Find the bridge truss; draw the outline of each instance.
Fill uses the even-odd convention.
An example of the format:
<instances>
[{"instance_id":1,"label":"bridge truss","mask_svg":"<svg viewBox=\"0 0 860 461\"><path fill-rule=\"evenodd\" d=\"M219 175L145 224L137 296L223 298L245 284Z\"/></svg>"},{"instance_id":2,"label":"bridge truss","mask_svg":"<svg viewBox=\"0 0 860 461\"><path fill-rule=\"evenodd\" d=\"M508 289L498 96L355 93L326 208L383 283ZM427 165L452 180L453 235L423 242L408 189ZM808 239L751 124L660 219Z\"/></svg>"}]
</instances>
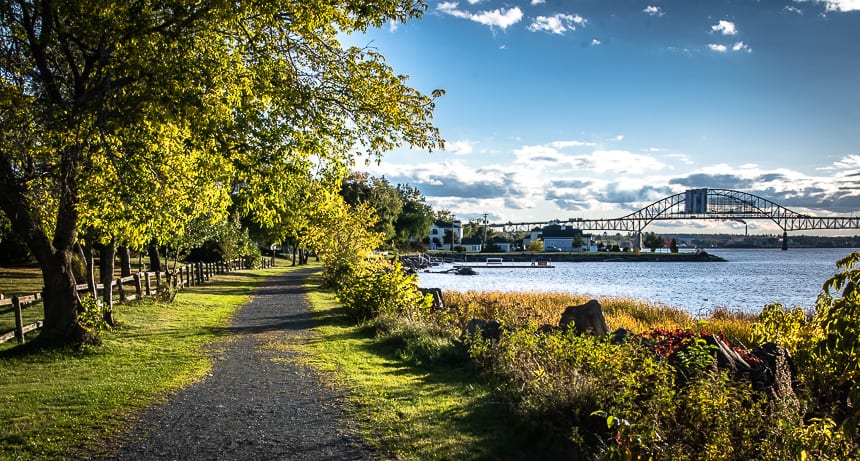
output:
<instances>
[{"instance_id":1,"label":"bridge truss","mask_svg":"<svg viewBox=\"0 0 860 461\"><path fill-rule=\"evenodd\" d=\"M860 217L816 217L795 212L772 201L752 194L733 190L732 189L693 189L661 199L639 210L619 218L609 219L583 219L573 218L559 223L585 230L599 230L637 233L641 234L647 225L655 221L703 220L738 221L744 223L748 220L771 220L783 231L783 249L787 249L787 233L791 231L814 230L860 229ZM488 227L499 228L526 228L547 223L509 223L505 224L489 224Z\"/></svg>"}]
</instances>

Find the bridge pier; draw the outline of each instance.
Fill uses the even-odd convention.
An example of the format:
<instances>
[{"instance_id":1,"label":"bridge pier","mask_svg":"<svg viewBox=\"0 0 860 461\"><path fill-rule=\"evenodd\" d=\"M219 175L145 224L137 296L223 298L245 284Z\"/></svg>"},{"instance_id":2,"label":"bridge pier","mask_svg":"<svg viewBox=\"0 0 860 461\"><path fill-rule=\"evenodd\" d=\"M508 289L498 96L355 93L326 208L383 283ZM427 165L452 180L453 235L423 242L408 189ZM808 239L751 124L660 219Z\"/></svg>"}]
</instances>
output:
<instances>
[{"instance_id":1,"label":"bridge pier","mask_svg":"<svg viewBox=\"0 0 860 461\"><path fill-rule=\"evenodd\" d=\"M788 237L787 231L784 231L783 235L782 244L782 249L783 251L787 251L788 249L787 241Z\"/></svg>"}]
</instances>

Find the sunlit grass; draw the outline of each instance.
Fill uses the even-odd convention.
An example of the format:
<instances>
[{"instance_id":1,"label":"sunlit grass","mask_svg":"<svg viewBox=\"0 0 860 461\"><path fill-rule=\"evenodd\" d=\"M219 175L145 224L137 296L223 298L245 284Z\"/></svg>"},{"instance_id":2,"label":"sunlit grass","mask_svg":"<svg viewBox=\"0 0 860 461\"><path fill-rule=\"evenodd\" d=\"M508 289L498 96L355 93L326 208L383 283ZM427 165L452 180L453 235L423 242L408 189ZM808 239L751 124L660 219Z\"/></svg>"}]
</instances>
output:
<instances>
[{"instance_id":1,"label":"sunlit grass","mask_svg":"<svg viewBox=\"0 0 860 461\"><path fill-rule=\"evenodd\" d=\"M211 367L211 345L226 338L226 327L233 312L247 300L252 288L270 275L286 270L282 267L259 271L244 271L218 276L206 285L183 289L173 304L162 304L146 301L116 306L115 316L120 322L120 328L104 334L102 346L73 350L28 350L5 345L0 361L0 459L53 459L86 458L103 450L104 441L124 428L137 410L202 377Z\"/></svg>"},{"instance_id":2,"label":"sunlit grass","mask_svg":"<svg viewBox=\"0 0 860 461\"><path fill-rule=\"evenodd\" d=\"M319 323L314 336L302 342L277 346L300 351L304 361L319 371L341 391L359 422L362 436L385 457L406 460L443 459L529 459L527 444L507 426L504 409L493 400L490 387L480 383L472 366L466 361L418 365L402 359L398 349L402 345L376 336L372 328L353 324L341 310L333 294L315 289L309 296Z\"/></svg>"},{"instance_id":3,"label":"sunlit grass","mask_svg":"<svg viewBox=\"0 0 860 461\"><path fill-rule=\"evenodd\" d=\"M623 328L634 334L642 333L656 328L675 329L694 329L716 333L723 333L732 342L738 345L750 344L749 325L757 320L757 315L719 309L695 316L686 311L668 305L623 297L597 297L602 307L608 327L612 330ZM584 304L590 300L590 296L558 292L493 292L475 291L459 292L452 291L442 293L445 303L457 316L461 327L472 318L496 319L505 325L513 328L530 323L541 325L558 325L562 314L567 307Z\"/></svg>"}]
</instances>

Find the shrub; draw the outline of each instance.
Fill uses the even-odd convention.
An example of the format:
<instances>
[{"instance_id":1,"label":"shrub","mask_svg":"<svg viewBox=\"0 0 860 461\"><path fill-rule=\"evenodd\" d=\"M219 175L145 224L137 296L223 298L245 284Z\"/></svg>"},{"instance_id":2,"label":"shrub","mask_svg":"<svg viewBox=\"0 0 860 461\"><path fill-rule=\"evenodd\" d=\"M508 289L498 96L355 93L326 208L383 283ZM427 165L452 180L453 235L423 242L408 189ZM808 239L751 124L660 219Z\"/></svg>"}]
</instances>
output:
<instances>
[{"instance_id":1,"label":"shrub","mask_svg":"<svg viewBox=\"0 0 860 461\"><path fill-rule=\"evenodd\" d=\"M105 319L105 309L103 305L90 294L81 297L81 307L77 319L77 323L80 329L80 344L101 345L101 335L103 331L107 330L111 327Z\"/></svg>"},{"instance_id":2,"label":"shrub","mask_svg":"<svg viewBox=\"0 0 860 461\"><path fill-rule=\"evenodd\" d=\"M843 428L853 437L857 437L858 424L860 424L860 368L860 301L860 252L855 252L836 262L839 271L824 283L822 293L819 297L817 305L816 320L820 326L823 339L818 343L819 365L816 369L820 371L828 389L819 389L823 392L827 391L832 401L837 419L842 420Z\"/></svg>"},{"instance_id":3,"label":"shrub","mask_svg":"<svg viewBox=\"0 0 860 461\"><path fill-rule=\"evenodd\" d=\"M413 314L423 311L428 311L433 299L423 295L418 289L416 275L406 275L399 262L391 263L380 258L368 259L352 265L339 284L337 295L338 299L348 310L353 317L363 321L373 318L381 312L389 312L401 314Z\"/></svg>"}]
</instances>

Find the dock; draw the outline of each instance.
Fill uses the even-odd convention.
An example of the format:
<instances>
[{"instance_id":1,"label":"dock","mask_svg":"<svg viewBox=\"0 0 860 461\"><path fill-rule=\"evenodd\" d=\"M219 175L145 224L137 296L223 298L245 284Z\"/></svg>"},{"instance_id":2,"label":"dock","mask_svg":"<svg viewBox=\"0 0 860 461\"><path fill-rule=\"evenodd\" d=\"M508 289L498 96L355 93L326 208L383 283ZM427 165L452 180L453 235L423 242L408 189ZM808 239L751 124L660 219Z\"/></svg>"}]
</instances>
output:
<instances>
[{"instance_id":1,"label":"dock","mask_svg":"<svg viewBox=\"0 0 860 461\"><path fill-rule=\"evenodd\" d=\"M527 262L496 262L474 263L455 263L454 268L466 267L470 268L493 269L498 268L537 269L556 268L550 261L536 261L531 263Z\"/></svg>"}]
</instances>

